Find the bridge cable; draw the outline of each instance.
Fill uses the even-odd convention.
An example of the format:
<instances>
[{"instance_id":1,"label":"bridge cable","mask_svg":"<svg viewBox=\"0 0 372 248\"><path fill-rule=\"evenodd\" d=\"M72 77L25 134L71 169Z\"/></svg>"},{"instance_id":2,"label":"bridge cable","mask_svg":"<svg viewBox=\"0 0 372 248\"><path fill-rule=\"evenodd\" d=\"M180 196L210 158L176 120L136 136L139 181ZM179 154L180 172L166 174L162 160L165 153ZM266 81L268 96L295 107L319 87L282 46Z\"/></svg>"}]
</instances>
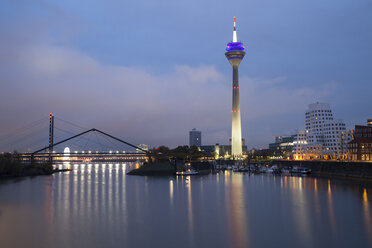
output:
<instances>
[{"instance_id":1,"label":"bridge cable","mask_svg":"<svg viewBox=\"0 0 372 248\"><path fill-rule=\"evenodd\" d=\"M3 134L0 138L1 141L5 141L18 136L19 137L20 135L22 139L23 136L21 135L30 135L26 133L33 130L32 129L36 127L41 125L43 123L39 121L38 123L34 122L33 123L32 125L28 125L21 128L19 128L10 132L11 133ZM42 129L38 130L39 131ZM34 131L33 133L35 133Z\"/></svg>"},{"instance_id":2,"label":"bridge cable","mask_svg":"<svg viewBox=\"0 0 372 248\"><path fill-rule=\"evenodd\" d=\"M34 149L35 148L31 146L35 146L37 144L42 143L42 141L48 140L44 137L42 137L37 140L33 140L31 145L29 144L24 144L18 147L15 147L11 148L11 149L20 153L27 151L28 153L27 149L30 149L30 151Z\"/></svg>"},{"instance_id":3,"label":"bridge cable","mask_svg":"<svg viewBox=\"0 0 372 248\"><path fill-rule=\"evenodd\" d=\"M74 140L76 141L72 144L75 144L79 142L77 141L85 140L90 142L93 143L100 145L102 147L104 147L101 143L96 141L93 139L87 138L89 137L79 136L81 137L77 137L79 138ZM64 130L60 128L54 127L58 130L62 131L66 133L69 133L71 135L75 135L75 134L69 131ZM94 132L94 133L96 136L98 135ZM84 148L86 147L86 141ZM90 132L89 135L91 134Z\"/></svg>"},{"instance_id":4,"label":"bridge cable","mask_svg":"<svg viewBox=\"0 0 372 248\"><path fill-rule=\"evenodd\" d=\"M95 132L94 133L95 135L98 143L100 144L100 148L103 152L105 147L106 146L102 146L104 145L100 142L98 134Z\"/></svg>"},{"instance_id":5,"label":"bridge cable","mask_svg":"<svg viewBox=\"0 0 372 248\"><path fill-rule=\"evenodd\" d=\"M54 117L58 120L64 122L71 125L79 128L83 130L87 130L89 128L81 126L68 121L62 119L58 117Z\"/></svg>"},{"instance_id":6,"label":"bridge cable","mask_svg":"<svg viewBox=\"0 0 372 248\"><path fill-rule=\"evenodd\" d=\"M78 137L88 133L91 132L98 132L117 141L118 141L132 147L136 149L139 149L145 153L147 152L143 149L139 147L125 141L116 137L99 130L94 128L93 128L68 138L53 144L53 146L56 146L63 143ZM42 148L31 153L31 161L33 161L34 155L41 151L45 150L46 148L50 148L50 146L48 146L43 148Z\"/></svg>"},{"instance_id":7,"label":"bridge cable","mask_svg":"<svg viewBox=\"0 0 372 248\"><path fill-rule=\"evenodd\" d=\"M44 117L35 121L33 121L22 126L23 127L16 128L12 130L11 130L5 134L0 136L0 139L2 139L2 136L6 136L11 135L14 133L18 133L20 131L25 130L29 130L29 129L41 124L42 122L46 121L46 117Z\"/></svg>"},{"instance_id":8,"label":"bridge cable","mask_svg":"<svg viewBox=\"0 0 372 248\"><path fill-rule=\"evenodd\" d=\"M34 132L23 135L24 136L19 137L12 137L16 139L8 141L7 144L8 146L12 146L17 145L22 146L26 145L27 146L30 144L25 144L25 141L28 140L39 133L39 132L36 133ZM43 129L39 129L40 132ZM46 139L46 137L41 138L44 139ZM33 142L31 143L35 143L37 142ZM19 143L22 142L22 144ZM4 141L6 140L1 140Z\"/></svg>"},{"instance_id":9,"label":"bridge cable","mask_svg":"<svg viewBox=\"0 0 372 248\"><path fill-rule=\"evenodd\" d=\"M121 150L123 150L121 148L123 147L121 147L116 144L111 140L109 138L102 135L103 137L113 145L113 148L117 147L115 148Z\"/></svg>"}]
</instances>

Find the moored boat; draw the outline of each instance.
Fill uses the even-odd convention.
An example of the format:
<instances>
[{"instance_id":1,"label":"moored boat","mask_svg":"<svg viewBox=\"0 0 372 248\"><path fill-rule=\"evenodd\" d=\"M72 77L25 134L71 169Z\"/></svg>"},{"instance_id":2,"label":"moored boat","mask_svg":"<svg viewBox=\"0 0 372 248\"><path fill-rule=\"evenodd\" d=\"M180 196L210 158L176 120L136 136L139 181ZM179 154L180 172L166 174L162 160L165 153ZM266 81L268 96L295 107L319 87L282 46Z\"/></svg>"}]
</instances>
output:
<instances>
[{"instance_id":1,"label":"moored boat","mask_svg":"<svg viewBox=\"0 0 372 248\"><path fill-rule=\"evenodd\" d=\"M311 170L305 167L293 167L291 171L292 174L304 174L302 175L310 174L311 172Z\"/></svg>"},{"instance_id":2,"label":"moored boat","mask_svg":"<svg viewBox=\"0 0 372 248\"><path fill-rule=\"evenodd\" d=\"M193 175L198 175L199 173L199 172L193 169L188 169L185 171L178 171L177 170L176 175L186 176Z\"/></svg>"}]
</instances>

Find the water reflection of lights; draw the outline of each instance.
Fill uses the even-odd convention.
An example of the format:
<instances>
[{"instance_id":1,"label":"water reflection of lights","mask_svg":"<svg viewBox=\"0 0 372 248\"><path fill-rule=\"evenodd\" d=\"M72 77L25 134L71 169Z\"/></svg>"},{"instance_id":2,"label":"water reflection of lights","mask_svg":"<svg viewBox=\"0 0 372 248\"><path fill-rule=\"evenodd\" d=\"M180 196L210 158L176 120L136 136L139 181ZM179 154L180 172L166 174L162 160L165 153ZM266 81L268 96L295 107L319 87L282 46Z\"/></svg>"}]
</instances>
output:
<instances>
[{"instance_id":1,"label":"water reflection of lights","mask_svg":"<svg viewBox=\"0 0 372 248\"><path fill-rule=\"evenodd\" d=\"M330 180L328 180L328 194L331 194L332 193L331 190Z\"/></svg>"},{"instance_id":2,"label":"water reflection of lights","mask_svg":"<svg viewBox=\"0 0 372 248\"><path fill-rule=\"evenodd\" d=\"M88 174L91 174L92 168L92 164L88 164L87 166L87 170Z\"/></svg>"},{"instance_id":3,"label":"water reflection of lights","mask_svg":"<svg viewBox=\"0 0 372 248\"><path fill-rule=\"evenodd\" d=\"M173 187L174 187L172 178L169 182L170 196L171 207L172 205L173 207L173 197L174 191Z\"/></svg>"},{"instance_id":4,"label":"water reflection of lights","mask_svg":"<svg viewBox=\"0 0 372 248\"><path fill-rule=\"evenodd\" d=\"M332 195L331 184L329 179L328 182L328 209L330 221L331 226L331 230L334 237L336 237L336 223L334 213L333 202Z\"/></svg>"},{"instance_id":5,"label":"water reflection of lights","mask_svg":"<svg viewBox=\"0 0 372 248\"><path fill-rule=\"evenodd\" d=\"M287 188L288 181L287 183L287 181L288 177L286 175L284 178L284 186L286 190Z\"/></svg>"},{"instance_id":6,"label":"water reflection of lights","mask_svg":"<svg viewBox=\"0 0 372 248\"><path fill-rule=\"evenodd\" d=\"M112 171L113 164L109 164L108 166L109 170L108 169L109 177L107 180L108 190L107 194L108 204L108 211L112 213L113 211L113 190L114 192L113 185L113 181L112 177L113 169Z\"/></svg>"},{"instance_id":7,"label":"water reflection of lights","mask_svg":"<svg viewBox=\"0 0 372 248\"><path fill-rule=\"evenodd\" d=\"M109 164L108 167L109 178L113 177L112 176L113 170L112 171L113 164ZM112 180L110 178L109 182L110 184Z\"/></svg>"},{"instance_id":8,"label":"water reflection of lights","mask_svg":"<svg viewBox=\"0 0 372 248\"><path fill-rule=\"evenodd\" d=\"M218 193L210 199L216 200L216 216L219 216L218 224L227 224L223 228L223 234L231 237L231 247L248 247L250 243L260 242L252 235L257 232L253 224L257 217L252 215L255 204L251 203L258 199L251 198L255 189L249 187L251 183L260 183L262 175L247 178L248 174L222 172L214 176L214 181L219 180L220 185L215 185L213 181L208 183L209 177L205 176L199 177L172 177L167 180L161 179L169 189L169 199L165 196L166 203L170 208L169 216L173 217L179 215L179 206L181 202L186 215L183 221L186 238L190 235L196 245L200 242L199 229L205 225L197 225L208 220L198 211L203 205L200 201L200 196L203 191L201 181L204 180L204 190L206 194L212 185ZM54 218L67 226L71 223L76 224L80 218L88 221L75 228L86 228L91 224L97 225L109 223L113 217L118 217L108 227L107 231L116 231L116 228L120 229L120 235L131 237L127 230L133 226L131 221L134 201L132 196L133 182L132 177L125 177L126 164L113 164L113 177L108 179L108 171L101 170L102 164L92 164L81 166L81 173L85 172L85 181L79 180L80 174L74 175L72 171L68 177L66 173L55 173L55 184L53 197L59 197L54 202ZM319 234L320 230L329 232L329 240L332 240L331 224L329 212L334 211L334 217L337 225L351 219L349 215L341 220L344 210L339 204L341 203L340 190L344 190L343 186L327 179L310 177L306 178L284 176L281 178L277 177L277 187L283 186L280 190L283 194L279 200L286 203L278 206L279 213L286 217L286 225L279 224L279 227L290 226L293 237L307 242L307 235L299 234L307 231L308 235L315 237ZM365 242L369 237L372 248L371 192L369 188L360 189L358 185L352 195L353 204L348 204L356 218L358 225L347 229L357 227L358 233L354 239L360 238ZM336 226L338 239L347 227L342 226ZM305 245L311 246L319 242L313 240ZM273 180L266 180L265 183L271 187ZM106 221L101 217L111 212ZM67 163L61 163L57 166L72 166ZM106 181L101 180L102 174L106 174ZM264 180L272 176L263 175ZM78 164L72 164L73 168L77 168ZM126 189L126 178L128 182L128 189ZM151 189L151 180L149 180L149 189ZM214 206L214 201L207 206ZM196 211L194 220L193 209ZM91 170L97 174L91 175ZM267 227L268 232L272 227ZM332 199L336 199L333 205ZM205 201L209 200L207 195ZM98 173L98 178L94 178ZM152 199L147 197L143 199Z\"/></svg>"},{"instance_id":9,"label":"water reflection of lights","mask_svg":"<svg viewBox=\"0 0 372 248\"><path fill-rule=\"evenodd\" d=\"M88 164L87 167L87 179L84 186L85 186L86 190L86 198L85 202L86 206L83 206L83 212L85 212L86 216L92 216L92 185L91 187L92 181L92 170L93 166L92 164Z\"/></svg>"},{"instance_id":10,"label":"water reflection of lights","mask_svg":"<svg viewBox=\"0 0 372 248\"><path fill-rule=\"evenodd\" d=\"M79 165L78 164L74 164L73 167L73 174L76 175L78 174Z\"/></svg>"},{"instance_id":11,"label":"water reflection of lights","mask_svg":"<svg viewBox=\"0 0 372 248\"><path fill-rule=\"evenodd\" d=\"M192 199L191 184L191 178L190 176L186 176L185 181L187 182L186 187L187 185L188 204L188 214L189 238L191 242L191 245L194 241L194 237L193 216Z\"/></svg>"},{"instance_id":12,"label":"water reflection of lights","mask_svg":"<svg viewBox=\"0 0 372 248\"><path fill-rule=\"evenodd\" d=\"M247 235L249 233L247 224L248 222L245 215L246 209L244 209L245 203L244 191L243 178L242 174L234 174L232 177L230 172L225 177L225 200L227 215L229 222L229 228L231 237L234 242L232 245L234 247L247 247L249 246L248 242L249 238Z\"/></svg>"},{"instance_id":13,"label":"water reflection of lights","mask_svg":"<svg viewBox=\"0 0 372 248\"><path fill-rule=\"evenodd\" d=\"M303 188L303 177L292 177L293 187L293 201L297 206L294 210L294 219L298 228L298 233L297 233L306 244L310 244L310 248L313 241L311 230L310 216L309 209L309 205L307 201L308 199Z\"/></svg>"},{"instance_id":14,"label":"water reflection of lights","mask_svg":"<svg viewBox=\"0 0 372 248\"><path fill-rule=\"evenodd\" d=\"M320 222L321 220L321 214L320 216L321 209L319 201L318 192L317 180L315 177L313 181L314 187L314 199L315 207L317 215L317 221Z\"/></svg>"},{"instance_id":15,"label":"water reflection of lights","mask_svg":"<svg viewBox=\"0 0 372 248\"><path fill-rule=\"evenodd\" d=\"M225 184L229 184L230 177L231 175L230 171L226 170L225 169L224 174Z\"/></svg>"},{"instance_id":16,"label":"water reflection of lights","mask_svg":"<svg viewBox=\"0 0 372 248\"><path fill-rule=\"evenodd\" d=\"M70 177L73 176L74 176L73 185L74 186L75 186L75 184L74 182L76 177L75 175L65 175L64 178L62 185L63 186L61 190L62 190L63 194L62 192L61 195L62 201L64 205L61 210L62 211L64 211L64 216L66 216L65 221L67 221L70 215L70 210L69 212L70 204L70 190L67 190L71 187L70 182ZM74 187L73 190L74 190L73 193L75 193L76 188Z\"/></svg>"},{"instance_id":17,"label":"water reflection of lights","mask_svg":"<svg viewBox=\"0 0 372 248\"><path fill-rule=\"evenodd\" d=\"M56 165L57 169L71 169L71 164L68 162L64 162L61 164ZM69 174L69 171L64 172L67 174Z\"/></svg>"},{"instance_id":18,"label":"water reflection of lights","mask_svg":"<svg viewBox=\"0 0 372 248\"><path fill-rule=\"evenodd\" d=\"M365 223L367 234L369 241L369 242L372 246L372 221L370 213L370 209L368 199L367 189L365 188L364 188L362 197L363 199L363 211Z\"/></svg>"},{"instance_id":19,"label":"water reflection of lights","mask_svg":"<svg viewBox=\"0 0 372 248\"><path fill-rule=\"evenodd\" d=\"M115 164L115 172L116 170L115 179L115 193L114 200L115 204L114 208L115 216L119 216L120 211L119 202L119 170L119 164Z\"/></svg>"},{"instance_id":20,"label":"water reflection of lights","mask_svg":"<svg viewBox=\"0 0 372 248\"><path fill-rule=\"evenodd\" d=\"M99 210L99 186L100 184L96 182L94 184L94 193L93 200L94 198L93 202L94 212L94 216L99 216L98 212ZM99 164L95 164L94 166L95 170L95 180L99 181L98 180Z\"/></svg>"}]
</instances>

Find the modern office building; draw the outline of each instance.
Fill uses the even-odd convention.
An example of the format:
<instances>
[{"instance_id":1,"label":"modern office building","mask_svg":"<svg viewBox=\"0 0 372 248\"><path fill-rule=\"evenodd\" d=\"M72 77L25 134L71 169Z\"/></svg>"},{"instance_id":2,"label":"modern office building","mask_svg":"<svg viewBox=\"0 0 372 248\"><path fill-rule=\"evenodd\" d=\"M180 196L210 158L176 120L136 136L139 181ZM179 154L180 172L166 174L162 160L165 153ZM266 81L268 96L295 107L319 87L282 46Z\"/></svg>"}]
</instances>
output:
<instances>
[{"instance_id":1,"label":"modern office building","mask_svg":"<svg viewBox=\"0 0 372 248\"><path fill-rule=\"evenodd\" d=\"M202 143L201 138L201 131L199 131L194 128L189 132L189 146L192 147L190 146L195 146L200 147Z\"/></svg>"},{"instance_id":2,"label":"modern office building","mask_svg":"<svg viewBox=\"0 0 372 248\"><path fill-rule=\"evenodd\" d=\"M306 130L299 132L296 148L293 156L298 159L336 159L343 158L347 152L346 145L349 141L351 139L352 131L347 131L343 120L339 119L334 119L332 111L329 104L316 102L318 103L309 104L305 114L305 122Z\"/></svg>"},{"instance_id":3,"label":"modern office building","mask_svg":"<svg viewBox=\"0 0 372 248\"><path fill-rule=\"evenodd\" d=\"M293 141L294 145L294 153L293 157L294 159L298 159L300 160L305 159L305 146L307 145L307 141L306 130L299 130Z\"/></svg>"},{"instance_id":4,"label":"modern office building","mask_svg":"<svg viewBox=\"0 0 372 248\"><path fill-rule=\"evenodd\" d=\"M349 159L351 158L351 154L348 148L350 142L353 140L354 136L354 131L355 130L352 129L341 132L341 159Z\"/></svg>"},{"instance_id":5,"label":"modern office building","mask_svg":"<svg viewBox=\"0 0 372 248\"><path fill-rule=\"evenodd\" d=\"M279 136L275 137L275 142L269 144L269 149L276 150L282 149L284 147L290 147L292 150L293 144L293 142L296 136L297 135L291 135L289 136Z\"/></svg>"},{"instance_id":6,"label":"modern office building","mask_svg":"<svg viewBox=\"0 0 372 248\"><path fill-rule=\"evenodd\" d=\"M354 137L352 141L348 144L348 148L349 152L350 153L349 158L353 160L372 161L372 119L368 119L367 124L367 126L357 125L355 126Z\"/></svg>"},{"instance_id":7,"label":"modern office building","mask_svg":"<svg viewBox=\"0 0 372 248\"><path fill-rule=\"evenodd\" d=\"M323 136L324 140L323 145L323 152L325 156L330 156L333 158L341 158L342 155L343 157L343 152L347 153L345 149L344 151L344 147L343 143L348 143L347 139L346 141L344 139L348 137L346 129L345 124L342 120L336 119L338 120L332 120L325 123L324 122L323 131Z\"/></svg>"},{"instance_id":8,"label":"modern office building","mask_svg":"<svg viewBox=\"0 0 372 248\"><path fill-rule=\"evenodd\" d=\"M232 99L232 133L231 140L232 138L231 152L232 157L238 157L242 155L242 146L241 123L240 105L239 90L239 85L238 68L245 54L244 49L243 43L237 41L237 37L235 17L234 18L234 23L233 38L232 42L227 44L226 51L225 55L228 60L232 66L233 70Z\"/></svg>"},{"instance_id":9,"label":"modern office building","mask_svg":"<svg viewBox=\"0 0 372 248\"><path fill-rule=\"evenodd\" d=\"M286 158L290 157L293 153L294 152L295 142L297 139L297 135L292 135L288 136L279 136L275 137L275 142L269 144L269 150L271 151L272 155L278 158Z\"/></svg>"},{"instance_id":10,"label":"modern office building","mask_svg":"<svg viewBox=\"0 0 372 248\"><path fill-rule=\"evenodd\" d=\"M329 104L325 103L321 103L317 102L318 103L309 104L305 114L305 122L306 126L307 140L308 144L317 144L322 143L324 142L323 131L323 126L325 122L333 120L333 115Z\"/></svg>"}]
</instances>

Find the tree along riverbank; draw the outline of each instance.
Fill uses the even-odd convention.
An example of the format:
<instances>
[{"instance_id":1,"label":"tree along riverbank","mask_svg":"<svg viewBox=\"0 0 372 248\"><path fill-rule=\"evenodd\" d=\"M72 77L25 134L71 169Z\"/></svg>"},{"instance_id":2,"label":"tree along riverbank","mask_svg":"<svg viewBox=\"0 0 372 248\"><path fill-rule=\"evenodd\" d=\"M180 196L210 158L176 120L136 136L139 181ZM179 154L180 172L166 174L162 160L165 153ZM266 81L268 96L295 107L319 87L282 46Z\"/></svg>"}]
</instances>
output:
<instances>
[{"instance_id":1,"label":"tree along riverbank","mask_svg":"<svg viewBox=\"0 0 372 248\"><path fill-rule=\"evenodd\" d=\"M168 161L164 161L160 162L156 162L144 163L142 166L127 173L129 175L170 175L175 174L176 170L176 166L170 162Z\"/></svg>"},{"instance_id":2,"label":"tree along riverbank","mask_svg":"<svg viewBox=\"0 0 372 248\"><path fill-rule=\"evenodd\" d=\"M199 160L205 155L203 152L199 151L198 147L194 146L189 147L187 146L179 146L174 149L170 149L164 146L161 146L149 151L147 154L149 158L147 162L144 162L142 166L127 173L129 175L172 175L179 171L185 170L185 163L192 163Z\"/></svg>"},{"instance_id":3,"label":"tree along riverbank","mask_svg":"<svg viewBox=\"0 0 372 248\"><path fill-rule=\"evenodd\" d=\"M14 178L21 177L31 176L44 175L48 175L61 170L54 170L52 165L53 164L49 162L37 164L23 164L19 158L18 154L16 153L11 154L11 153L0 154L0 179Z\"/></svg>"}]
</instances>

